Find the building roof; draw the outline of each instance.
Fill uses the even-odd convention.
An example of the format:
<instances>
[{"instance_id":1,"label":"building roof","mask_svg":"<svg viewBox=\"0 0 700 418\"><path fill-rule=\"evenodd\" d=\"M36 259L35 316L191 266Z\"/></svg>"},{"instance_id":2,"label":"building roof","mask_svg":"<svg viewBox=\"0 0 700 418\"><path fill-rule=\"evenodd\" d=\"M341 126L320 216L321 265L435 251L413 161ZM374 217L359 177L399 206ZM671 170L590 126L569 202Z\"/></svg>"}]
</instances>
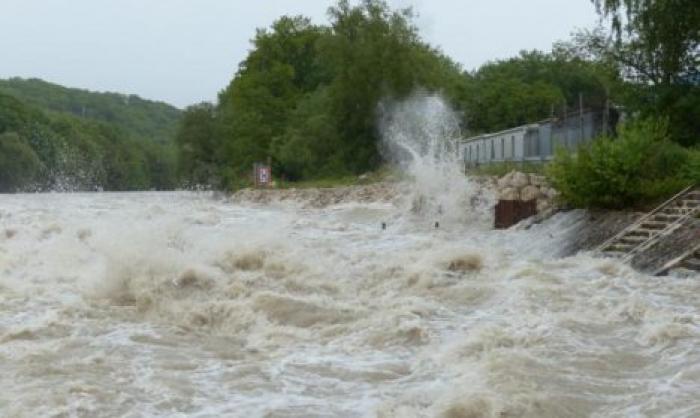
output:
<instances>
[{"instance_id":1,"label":"building roof","mask_svg":"<svg viewBox=\"0 0 700 418\"><path fill-rule=\"evenodd\" d=\"M486 133L475 136L461 140L460 142L464 143L469 142L475 141L480 139L484 139L496 136L498 136L514 132L519 131L531 129L537 129L541 123L549 122L549 120L546 120L539 123L529 124L519 126L496 132L490 133Z\"/></svg>"}]
</instances>

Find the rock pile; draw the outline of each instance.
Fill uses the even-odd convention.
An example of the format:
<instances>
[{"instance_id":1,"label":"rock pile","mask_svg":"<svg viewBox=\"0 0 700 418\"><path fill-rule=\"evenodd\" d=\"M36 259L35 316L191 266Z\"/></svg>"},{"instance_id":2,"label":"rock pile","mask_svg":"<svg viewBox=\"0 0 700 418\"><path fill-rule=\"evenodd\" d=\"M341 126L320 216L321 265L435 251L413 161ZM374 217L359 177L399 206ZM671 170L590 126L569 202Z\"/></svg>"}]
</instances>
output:
<instances>
[{"instance_id":1,"label":"rock pile","mask_svg":"<svg viewBox=\"0 0 700 418\"><path fill-rule=\"evenodd\" d=\"M551 187L544 176L536 174L528 174L516 171L510 172L496 181L498 200L519 200L524 201L537 200L537 211L539 214L546 213L550 213L556 210L556 204L558 193L555 189Z\"/></svg>"}]
</instances>

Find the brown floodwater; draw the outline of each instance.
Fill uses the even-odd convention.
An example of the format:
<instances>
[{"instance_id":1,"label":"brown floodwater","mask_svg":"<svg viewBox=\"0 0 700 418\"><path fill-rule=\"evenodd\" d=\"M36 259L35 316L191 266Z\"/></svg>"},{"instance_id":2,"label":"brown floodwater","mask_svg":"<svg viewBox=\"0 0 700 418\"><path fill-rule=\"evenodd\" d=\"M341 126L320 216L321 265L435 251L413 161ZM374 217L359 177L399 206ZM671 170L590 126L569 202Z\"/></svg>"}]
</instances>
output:
<instances>
[{"instance_id":1,"label":"brown floodwater","mask_svg":"<svg viewBox=\"0 0 700 418\"><path fill-rule=\"evenodd\" d=\"M305 209L295 204L243 205L201 194L187 192L0 195L0 388L0 415L11 417L175 417L517 417L700 416L700 276L651 278L615 261L587 256L560 257L579 215L563 214L528 230L493 231L484 213L474 213L458 220L444 219L436 230L433 219L415 215L391 203L345 203L320 209Z\"/></svg>"}]
</instances>

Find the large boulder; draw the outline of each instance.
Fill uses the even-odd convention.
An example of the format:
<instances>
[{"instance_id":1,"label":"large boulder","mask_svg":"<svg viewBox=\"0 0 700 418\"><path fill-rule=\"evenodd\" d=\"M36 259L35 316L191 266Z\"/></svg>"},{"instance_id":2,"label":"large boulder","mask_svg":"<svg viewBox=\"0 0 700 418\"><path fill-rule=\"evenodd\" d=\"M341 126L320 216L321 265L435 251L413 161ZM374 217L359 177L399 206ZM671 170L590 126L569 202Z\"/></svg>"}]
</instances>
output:
<instances>
[{"instance_id":1,"label":"large boulder","mask_svg":"<svg viewBox=\"0 0 700 418\"><path fill-rule=\"evenodd\" d=\"M510 187L511 187L512 177L515 173L515 170L511 171L500 178L497 183L499 189L504 189Z\"/></svg>"},{"instance_id":2,"label":"large boulder","mask_svg":"<svg viewBox=\"0 0 700 418\"><path fill-rule=\"evenodd\" d=\"M540 190L536 187L531 185L526 185L520 192L520 199L523 201L528 201L533 200L538 198L540 194Z\"/></svg>"},{"instance_id":3,"label":"large boulder","mask_svg":"<svg viewBox=\"0 0 700 418\"><path fill-rule=\"evenodd\" d=\"M518 200L520 197L518 192L517 189L510 187L506 187L508 188L501 189L499 195L499 199L502 200Z\"/></svg>"},{"instance_id":4,"label":"large boulder","mask_svg":"<svg viewBox=\"0 0 700 418\"><path fill-rule=\"evenodd\" d=\"M513 172L510 176L510 186L515 188L520 189L528 185L529 183L529 178L527 174L520 172Z\"/></svg>"}]
</instances>

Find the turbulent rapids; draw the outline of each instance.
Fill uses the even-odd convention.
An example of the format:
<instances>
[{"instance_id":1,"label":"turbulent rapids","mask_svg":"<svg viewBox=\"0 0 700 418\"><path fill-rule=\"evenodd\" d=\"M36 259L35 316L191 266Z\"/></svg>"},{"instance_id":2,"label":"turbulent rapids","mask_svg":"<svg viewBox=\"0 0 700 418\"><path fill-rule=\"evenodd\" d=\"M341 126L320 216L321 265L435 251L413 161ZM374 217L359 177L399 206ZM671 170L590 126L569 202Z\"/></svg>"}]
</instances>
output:
<instances>
[{"instance_id":1,"label":"turbulent rapids","mask_svg":"<svg viewBox=\"0 0 700 418\"><path fill-rule=\"evenodd\" d=\"M564 253L569 239L576 231L576 213L561 214L527 230L492 231L489 193L451 170L436 168L432 141L443 134L429 128L420 134L406 133L402 117L386 119L386 136L398 138L391 147L412 178L409 182L337 192L311 205L303 191L285 200L270 198L263 204L244 199L223 199L204 193L46 194L0 196L0 408L1 416L450 417L700 416L700 281L697 277L661 279L640 274L617 262ZM400 105L398 114L429 115L442 105L431 98L416 105ZM411 134L427 138L419 147L410 144Z\"/></svg>"},{"instance_id":2,"label":"turbulent rapids","mask_svg":"<svg viewBox=\"0 0 700 418\"><path fill-rule=\"evenodd\" d=\"M695 278L659 279L642 275L614 262L580 256L557 259L572 220L568 214L526 231L493 231L476 222L435 229L422 218L398 213L395 203L342 203L315 210L288 203L261 207L234 204L198 193L146 193L142 194L60 194L3 196L0 212L0 387L0 410L3 416L191 416L350 417L603 416L638 415L696 416L700 411L699 281ZM385 232L378 225L385 219L392 219Z\"/></svg>"},{"instance_id":3,"label":"turbulent rapids","mask_svg":"<svg viewBox=\"0 0 700 418\"><path fill-rule=\"evenodd\" d=\"M6 416L74 415L83 416L149 415L240 416L507 416L664 415L692 416L699 412L700 351L698 337L700 282L696 279L658 279L637 274L621 265L584 256L556 259L570 221L565 215L529 231L495 232L478 223L434 230L423 218L398 214L394 203L342 203L321 209L302 209L292 204L265 206L235 205L204 194L127 194L23 195L2 197L0 252L0 360L2 388L0 408ZM384 219L393 219L385 232L377 226Z\"/></svg>"}]
</instances>

